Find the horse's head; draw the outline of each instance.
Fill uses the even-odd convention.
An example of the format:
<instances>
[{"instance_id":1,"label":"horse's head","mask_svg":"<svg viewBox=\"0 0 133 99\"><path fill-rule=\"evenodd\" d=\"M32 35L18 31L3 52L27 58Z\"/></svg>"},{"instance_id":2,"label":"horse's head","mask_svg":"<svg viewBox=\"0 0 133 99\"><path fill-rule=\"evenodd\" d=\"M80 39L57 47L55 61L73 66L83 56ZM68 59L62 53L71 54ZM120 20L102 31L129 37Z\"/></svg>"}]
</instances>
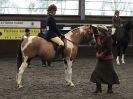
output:
<instances>
[{"instance_id":1,"label":"horse's head","mask_svg":"<svg viewBox=\"0 0 133 99\"><path fill-rule=\"evenodd\" d=\"M133 30L133 19L131 19L130 22L131 29Z\"/></svg>"},{"instance_id":2,"label":"horse's head","mask_svg":"<svg viewBox=\"0 0 133 99\"><path fill-rule=\"evenodd\" d=\"M81 26L80 29L81 33L83 34L85 38L87 38L92 45L94 45L96 41L95 38L94 31L92 30L94 30L92 25L83 25L85 26Z\"/></svg>"},{"instance_id":3,"label":"horse's head","mask_svg":"<svg viewBox=\"0 0 133 99\"><path fill-rule=\"evenodd\" d=\"M85 37L83 38L86 38L90 43L91 41L95 42L95 38L92 27L91 25L84 25L82 26L81 26L77 28L75 28L71 30L67 33L65 34L65 38L68 40L77 44L80 42L81 38Z\"/></svg>"},{"instance_id":4,"label":"horse's head","mask_svg":"<svg viewBox=\"0 0 133 99\"><path fill-rule=\"evenodd\" d=\"M128 30L132 30L131 29L133 30L133 19L129 19L126 23L123 24L123 27Z\"/></svg>"}]
</instances>

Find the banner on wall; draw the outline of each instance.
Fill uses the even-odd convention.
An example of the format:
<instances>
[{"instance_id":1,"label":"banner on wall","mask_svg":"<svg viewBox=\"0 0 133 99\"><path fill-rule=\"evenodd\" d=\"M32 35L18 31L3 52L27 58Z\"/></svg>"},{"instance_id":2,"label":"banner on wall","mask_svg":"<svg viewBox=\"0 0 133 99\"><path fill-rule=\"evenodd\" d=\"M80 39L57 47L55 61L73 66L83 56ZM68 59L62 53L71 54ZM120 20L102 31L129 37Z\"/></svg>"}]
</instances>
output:
<instances>
[{"instance_id":1,"label":"banner on wall","mask_svg":"<svg viewBox=\"0 0 133 99\"><path fill-rule=\"evenodd\" d=\"M25 32L25 30L24 32L25 28L29 28L30 30L30 34L32 35L36 35L40 32L40 28L41 26L40 21L0 21L0 40L17 40L22 39L23 36Z\"/></svg>"},{"instance_id":2,"label":"banner on wall","mask_svg":"<svg viewBox=\"0 0 133 99\"><path fill-rule=\"evenodd\" d=\"M0 28L0 40L18 40L22 39L23 36L25 32L25 29L15 28ZM40 31L40 29L30 29L30 34L33 35L37 35Z\"/></svg>"},{"instance_id":3,"label":"banner on wall","mask_svg":"<svg viewBox=\"0 0 133 99\"><path fill-rule=\"evenodd\" d=\"M0 21L0 27L6 27L11 28L9 27L14 27L17 28L15 27L28 28L40 28L41 24L40 25L40 21Z\"/></svg>"}]
</instances>

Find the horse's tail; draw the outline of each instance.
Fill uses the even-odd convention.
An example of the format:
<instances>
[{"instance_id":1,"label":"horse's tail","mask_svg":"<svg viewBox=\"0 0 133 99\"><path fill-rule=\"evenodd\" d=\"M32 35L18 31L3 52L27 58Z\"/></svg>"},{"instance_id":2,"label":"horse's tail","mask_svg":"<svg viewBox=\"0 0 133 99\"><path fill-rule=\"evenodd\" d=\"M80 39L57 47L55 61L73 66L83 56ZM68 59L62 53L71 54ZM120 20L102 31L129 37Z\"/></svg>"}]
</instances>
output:
<instances>
[{"instance_id":1,"label":"horse's tail","mask_svg":"<svg viewBox=\"0 0 133 99\"><path fill-rule=\"evenodd\" d=\"M17 63L17 71L18 71L21 65L23 60L22 55L21 46L21 42L18 46L17 55L17 59L16 57Z\"/></svg>"}]
</instances>

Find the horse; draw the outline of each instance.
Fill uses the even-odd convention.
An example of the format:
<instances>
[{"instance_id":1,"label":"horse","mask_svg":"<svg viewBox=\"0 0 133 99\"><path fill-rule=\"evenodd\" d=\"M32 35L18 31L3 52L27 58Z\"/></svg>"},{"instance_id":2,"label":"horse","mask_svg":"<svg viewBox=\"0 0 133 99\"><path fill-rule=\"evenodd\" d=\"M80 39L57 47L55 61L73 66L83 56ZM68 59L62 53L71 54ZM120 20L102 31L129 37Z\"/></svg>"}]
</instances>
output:
<instances>
[{"instance_id":1,"label":"horse","mask_svg":"<svg viewBox=\"0 0 133 99\"><path fill-rule=\"evenodd\" d=\"M116 40L116 47L115 45L116 49L117 55L116 61L117 65L120 65L120 57L123 65L124 63L125 65L125 53L128 46L129 42L130 39L129 39L131 31L132 29L133 31L133 19L130 19L124 23L118 30L118 32L111 36L115 36Z\"/></svg>"},{"instance_id":2,"label":"horse","mask_svg":"<svg viewBox=\"0 0 133 99\"><path fill-rule=\"evenodd\" d=\"M16 81L18 86L18 88L24 87L22 85L22 76L24 72L27 67L28 63L27 63L29 59L33 58L37 56L38 56L44 59L45 60L50 60L54 58L56 51L55 51L53 43L48 41L43 38L36 36L31 36L25 39L24 39L19 50L17 61L17 63L20 63L16 66L18 66L16 77ZM63 52L64 63L65 73L65 78L67 85L71 86L75 86L73 82L72 81L72 66L73 62L76 57L78 50L78 46L82 37L86 37L89 41L88 42L92 41L95 42L94 36L93 34L93 30L91 26L92 25L85 25L78 27L71 30L64 35L65 37L64 39L63 37L64 44L65 44Z\"/></svg>"}]
</instances>

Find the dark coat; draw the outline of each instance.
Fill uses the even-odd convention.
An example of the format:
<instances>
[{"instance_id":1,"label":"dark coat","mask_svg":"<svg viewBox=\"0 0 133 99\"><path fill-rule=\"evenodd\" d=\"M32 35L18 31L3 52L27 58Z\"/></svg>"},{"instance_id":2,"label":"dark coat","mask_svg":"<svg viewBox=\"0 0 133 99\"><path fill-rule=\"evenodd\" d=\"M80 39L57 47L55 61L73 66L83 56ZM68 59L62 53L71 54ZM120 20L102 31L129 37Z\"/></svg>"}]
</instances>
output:
<instances>
[{"instance_id":1,"label":"dark coat","mask_svg":"<svg viewBox=\"0 0 133 99\"><path fill-rule=\"evenodd\" d=\"M56 25L56 21L52 15L48 15L48 17L46 19L46 24L47 30L46 37L49 39L59 36L61 36L61 34Z\"/></svg>"},{"instance_id":2,"label":"dark coat","mask_svg":"<svg viewBox=\"0 0 133 99\"><path fill-rule=\"evenodd\" d=\"M101 60L112 60L113 59L112 48L112 40L111 36L98 36L96 44L96 57Z\"/></svg>"}]
</instances>

